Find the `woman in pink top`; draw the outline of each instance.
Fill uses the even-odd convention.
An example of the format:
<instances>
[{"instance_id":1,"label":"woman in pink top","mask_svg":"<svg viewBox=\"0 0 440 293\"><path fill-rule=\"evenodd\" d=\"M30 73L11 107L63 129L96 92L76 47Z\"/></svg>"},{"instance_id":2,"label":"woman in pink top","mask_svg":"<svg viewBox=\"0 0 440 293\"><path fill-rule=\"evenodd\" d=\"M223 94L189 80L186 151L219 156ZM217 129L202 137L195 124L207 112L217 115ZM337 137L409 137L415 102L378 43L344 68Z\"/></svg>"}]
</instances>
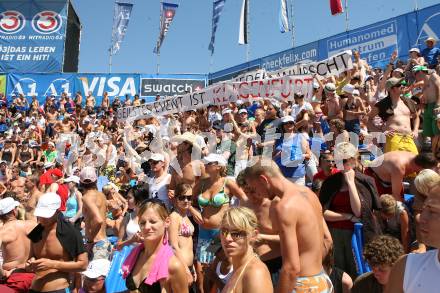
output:
<instances>
[{"instance_id":1,"label":"woman in pink top","mask_svg":"<svg viewBox=\"0 0 440 293\"><path fill-rule=\"evenodd\" d=\"M132 292L150 292L177 292L188 293L188 288L185 267L174 254L172 249L168 242L167 230L170 223L168 211L164 204L160 200L155 199L146 201L140 208L138 215L143 242L134 248L125 261L122 267L123 277L126 281L127 288Z\"/></svg>"}]
</instances>

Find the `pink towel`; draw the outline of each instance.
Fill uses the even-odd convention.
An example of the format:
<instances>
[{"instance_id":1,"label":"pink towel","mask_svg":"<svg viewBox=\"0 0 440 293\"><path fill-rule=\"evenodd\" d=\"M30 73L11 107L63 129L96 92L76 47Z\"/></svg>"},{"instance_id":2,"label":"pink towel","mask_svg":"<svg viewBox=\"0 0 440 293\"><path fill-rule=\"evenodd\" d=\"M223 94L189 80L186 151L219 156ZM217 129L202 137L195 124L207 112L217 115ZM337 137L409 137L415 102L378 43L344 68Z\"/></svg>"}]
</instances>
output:
<instances>
[{"instance_id":1,"label":"pink towel","mask_svg":"<svg viewBox=\"0 0 440 293\"><path fill-rule=\"evenodd\" d=\"M169 273L168 268L169 259L173 256L173 251L170 245L168 243L164 245L162 243L160 248L152 265L149 273L144 283L151 285L157 281L168 277ZM133 248L131 252L127 257L122 266L122 276L125 280L133 269L136 263L137 258L145 245L141 244Z\"/></svg>"}]
</instances>

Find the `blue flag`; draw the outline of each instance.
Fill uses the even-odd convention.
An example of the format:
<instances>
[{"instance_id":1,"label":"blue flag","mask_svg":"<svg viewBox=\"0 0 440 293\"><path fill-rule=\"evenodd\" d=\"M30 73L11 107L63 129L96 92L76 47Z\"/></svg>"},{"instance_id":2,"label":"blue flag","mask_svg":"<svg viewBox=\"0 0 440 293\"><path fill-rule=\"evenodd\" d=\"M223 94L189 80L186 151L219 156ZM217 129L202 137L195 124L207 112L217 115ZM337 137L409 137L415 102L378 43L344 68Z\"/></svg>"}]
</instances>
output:
<instances>
[{"instance_id":1,"label":"blue flag","mask_svg":"<svg viewBox=\"0 0 440 293\"><path fill-rule=\"evenodd\" d=\"M124 3L116 2L115 4L114 19L113 24L112 37L111 54L113 55L119 51L119 50L127 29L133 5L134 4L128 3Z\"/></svg>"},{"instance_id":2,"label":"blue flag","mask_svg":"<svg viewBox=\"0 0 440 293\"><path fill-rule=\"evenodd\" d=\"M161 11L160 27L160 31L156 46L153 51L156 55L160 53L160 48L171 24L174 18L176 11L178 7L178 4L168 3L164 3L163 1Z\"/></svg>"},{"instance_id":3,"label":"blue flag","mask_svg":"<svg viewBox=\"0 0 440 293\"><path fill-rule=\"evenodd\" d=\"M212 31L211 40L208 48L211 52L211 56L214 52L214 49L215 35L220 16L226 0L214 0L213 5L212 27Z\"/></svg>"},{"instance_id":4,"label":"blue flag","mask_svg":"<svg viewBox=\"0 0 440 293\"><path fill-rule=\"evenodd\" d=\"M289 24L289 18L287 6L287 0L281 0L280 5L279 21L280 29L281 33L284 33L290 31Z\"/></svg>"}]
</instances>

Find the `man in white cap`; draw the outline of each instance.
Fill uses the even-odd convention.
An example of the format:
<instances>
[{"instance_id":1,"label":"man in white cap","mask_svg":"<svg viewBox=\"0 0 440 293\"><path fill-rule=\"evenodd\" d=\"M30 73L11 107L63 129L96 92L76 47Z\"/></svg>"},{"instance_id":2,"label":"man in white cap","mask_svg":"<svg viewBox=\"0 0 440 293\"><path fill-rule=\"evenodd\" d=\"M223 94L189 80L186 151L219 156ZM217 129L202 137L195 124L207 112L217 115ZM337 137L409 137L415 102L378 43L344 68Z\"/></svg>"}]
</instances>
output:
<instances>
[{"instance_id":1,"label":"man in white cap","mask_svg":"<svg viewBox=\"0 0 440 293\"><path fill-rule=\"evenodd\" d=\"M26 269L36 273L35 277L32 283L31 292L69 292L70 278L70 274L83 271L87 268L88 263L87 254L85 250L81 233L68 221L64 219L59 209L61 205L61 198L55 193L45 193L39 199L34 214L38 218L39 225L35 228L27 235L31 240L31 257L27 263Z\"/></svg>"},{"instance_id":2,"label":"man in white cap","mask_svg":"<svg viewBox=\"0 0 440 293\"><path fill-rule=\"evenodd\" d=\"M83 288L78 293L106 293L105 284L105 279L107 276L110 269L111 261L104 259L98 259L89 263L87 270L82 273L84 277L83 284Z\"/></svg>"},{"instance_id":3,"label":"man in white cap","mask_svg":"<svg viewBox=\"0 0 440 293\"><path fill-rule=\"evenodd\" d=\"M326 116L322 118L328 121L337 118L343 119L343 114L341 110L340 102L339 98L336 93L336 87L334 83L326 83L324 87L324 92L326 96L326 102L325 102L327 110Z\"/></svg>"},{"instance_id":4,"label":"man in white cap","mask_svg":"<svg viewBox=\"0 0 440 293\"><path fill-rule=\"evenodd\" d=\"M0 230L0 236L1 248L3 256L3 262L1 272L2 281L0 283L18 292L28 292L35 274L23 271L30 254L30 241L26 236L37 224L33 221L25 221L17 220L19 202L10 197L7 197L0 200L0 218L3 224L2 228ZM0 292L3 292L2 289L0 286Z\"/></svg>"},{"instance_id":5,"label":"man in white cap","mask_svg":"<svg viewBox=\"0 0 440 293\"><path fill-rule=\"evenodd\" d=\"M438 47L434 47L436 40L432 37L428 37L425 41L426 47L427 48L423 49L421 53L425 60L429 65L430 70L431 69L435 69L438 63L438 59L440 55L440 50Z\"/></svg>"},{"instance_id":6,"label":"man in white cap","mask_svg":"<svg viewBox=\"0 0 440 293\"><path fill-rule=\"evenodd\" d=\"M105 195L97 190L97 179L96 168L88 166L81 170L80 175L80 183L84 190L83 193L83 214L85 225L85 236L87 243L87 250L89 254L89 261L102 258L103 259L109 259L111 251L111 245L106 236L106 214L107 208Z\"/></svg>"}]
</instances>

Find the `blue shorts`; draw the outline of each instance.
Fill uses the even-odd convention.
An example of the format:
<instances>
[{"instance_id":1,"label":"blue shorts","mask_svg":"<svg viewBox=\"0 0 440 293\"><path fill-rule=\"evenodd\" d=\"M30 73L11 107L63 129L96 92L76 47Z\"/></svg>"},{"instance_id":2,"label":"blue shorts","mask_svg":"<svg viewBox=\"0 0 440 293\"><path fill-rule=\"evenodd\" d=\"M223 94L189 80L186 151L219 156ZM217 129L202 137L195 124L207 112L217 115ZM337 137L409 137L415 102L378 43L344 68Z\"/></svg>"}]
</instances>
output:
<instances>
[{"instance_id":1,"label":"blue shorts","mask_svg":"<svg viewBox=\"0 0 440 293\"><path fill-rule=\"evenodd\" d=\"M196 257L197 261L201 263L208 264L212 262L214 260L215 256L215 251L210 250L208 249L211 245L213 240L217 238L219 233L219 229L205 229L201 227L199 227L199 232L197 245L196 252Z\"/></svg>"}]
</instances>

